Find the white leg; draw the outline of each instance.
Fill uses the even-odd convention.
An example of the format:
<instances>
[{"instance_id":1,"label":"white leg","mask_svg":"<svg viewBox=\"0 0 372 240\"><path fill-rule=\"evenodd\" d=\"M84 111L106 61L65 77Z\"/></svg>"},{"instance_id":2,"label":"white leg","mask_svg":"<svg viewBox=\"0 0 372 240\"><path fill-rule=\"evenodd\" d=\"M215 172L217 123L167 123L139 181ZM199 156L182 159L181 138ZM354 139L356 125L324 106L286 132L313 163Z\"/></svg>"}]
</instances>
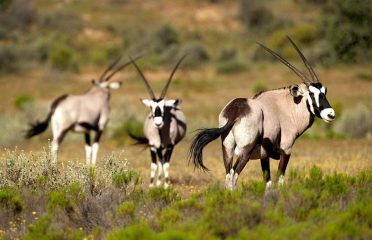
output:
<instances>
[{"instance_id":1,"label":"white leg","mask_svg":"<svg viewBox=\"0 0 372 240\"><path fill-rule=\"evenodd\" d=\"M88 145L85 145L86 157L86 165L89 166L90 166L91 162L92 154L92 147Z\"/></svg>"},{"instance_id":2,"label":"white leg","mask_svg":"<svg viewBox=\"0 0 372 240\"><path fill-rule=\"evenodd\" d=\"M225 184L225 185L227 189L231 189L231 184L232 180L231 182L231 176L229 172L227 175L226 173Z\"/></svg>"},{"instance_id":3,"label":"white leg","mask_svg":"<svg viewBox=\"0 0 372 240\"><path fill-rule=\"evenodd\" d=\"M56 166L57 162L57 157L59 145L56 141L53 140L51 146L51 164L52 166Z\"/></svg>"},{"instance_id":4,"label":"white leg","mask_svg":"<svg viewBox=\"0 0 372 240\"><path fill-rule=\"evenodd\" d=\"M92 166L95 166L97 158L97 155L99 147L99 143L97 142L95 142L92 146L92 162L91 160Z\"/></svg>"},{"instance_id":5,"label":"white leg","mask_svg":"<svg viewBox=\"0 0 372 240\"><path fill-rule=\"evenodd\" d=\"M169 178L168 180L169 174L169 166L170 166L168 162L163 165L164 175L164 187L166 190L169 186L169 182L168 184Z\"/></svg>"},{"instance_id":6,"label":"white leg","mask_svg":"<svg viewBox=\"0 0 372 240\"><path fill-rule=\"evenodd\" d=\"M235 189L236 187L236 185L238 177L238 173L234 173L234 174L232 178L232 189Z\"/></svg>"},{"instance_id":7,"label":"white leg","mask_svg":"<svg viewBox=\"0 0 372 240\"><path fill-rule=\"evenodd\" d=\"M158 174L157 178L158 177L156 185L159 187L161 184L161 179L162 171L163 167L161 162L159 160L158 162Z\"/></svg>"},{"instance_id":8,"label":"white leg","mask_svg":"<svg viewBox=\"0 0 372 240\"><path fill-rule=\"evenodd\" d=\"M231 169L229 174L226 175L226 185L227 189L232 190L233 188L233 181L234 171L235 170Z\"/></svg>"},{"instance_id":9,"label":"white leg","mask_svg":"<svg viewBox=\"0 0 372 240\"><path fill-rule=\"evenodd\" d=\"M157 168L157 164L153 163L151 163L151 168L150 179L150 183L149 187L152 188L154 187L154 181L155 175Z\"/></svg>"},{"instance_id":10,"label":"white leg","mask_svg":"<svg viewBox=\"0 0 372 240\"><path fill-rule=\"evenodd\" d=\"M271 180L267 182L266 185L266 191L270 190L271 188L272 183Z\"/></svg>"},{"instance_id":11,"label":"white leg","mask_svg":"<svg viewBox=\"0 0 372 240\"><path fill-rule=\"evenodd\" d=\"M284 175L280 175L278 180L278 184L279 186L283 186L284 184Z\"/></svg>"}]
</instances>

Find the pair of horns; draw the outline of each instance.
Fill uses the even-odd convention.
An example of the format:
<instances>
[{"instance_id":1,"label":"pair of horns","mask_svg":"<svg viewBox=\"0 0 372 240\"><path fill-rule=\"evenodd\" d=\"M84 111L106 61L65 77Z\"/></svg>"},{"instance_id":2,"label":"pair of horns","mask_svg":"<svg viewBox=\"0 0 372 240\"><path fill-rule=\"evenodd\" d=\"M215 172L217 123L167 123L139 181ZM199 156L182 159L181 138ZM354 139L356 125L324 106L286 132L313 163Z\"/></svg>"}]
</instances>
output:
<instances>
[{"instance_id":1,"label":"pair of horns","mask_svg":"<svg viewBox=\"0 0 372 240\"><path fill-rule=\"evenodd\" d=\"M187 55L188 54L186 54L182 56L173 69L169 78L161 93L160 99L163 99L165 96L170 84L173 77L177 69L183 60ZM137 70L142 79L143 79L147 89L152 99L156 99L155 95L149 83L144 75L138 66L135 61L137 59L131 59L133 58L129 57L131 61Z\"/></svg>"},{"instance_id":2,"label":"pair of horns","mask_svg":"<svg viewBox=\"0 0 372 240\"><path fill-rule=\"evenodd\" d=\"M105 82L110 80L117 72L121 70L127 66L131 64L132 60L126 62L118 67L108 75L107 75L117 64L121 59L122 58L120 55L119 57L115 59L101 75L98 80L100 82ZM142 56L138 56L133 59L137 59L141 57Z\"/></svg>"},{"instance_id":3,"label":"pair of horns","mask_svg":"<svg viewBox=\"0 0 372 240\"><path fill-rule=\"evenodd\" d=\"M262 44L258 42L257 43L263 48L270 53L284 64L300 77L307 86L308 86L312 83L320 82L315 72L303 54L292 40L291 38L287 36L287 38L293 46L301 58L308 70L311 76L312 80L311 82L302 72L292 65L282 57L278 54Z\"/></svg>"}]
</instances>

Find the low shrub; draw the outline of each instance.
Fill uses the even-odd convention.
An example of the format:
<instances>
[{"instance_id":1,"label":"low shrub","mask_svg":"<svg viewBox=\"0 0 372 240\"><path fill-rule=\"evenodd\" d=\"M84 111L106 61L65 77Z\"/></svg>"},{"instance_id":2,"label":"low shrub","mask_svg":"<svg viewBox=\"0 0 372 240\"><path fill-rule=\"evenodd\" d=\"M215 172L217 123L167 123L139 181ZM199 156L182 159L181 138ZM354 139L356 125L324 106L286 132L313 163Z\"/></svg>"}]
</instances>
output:
<instances>
[{"instance_id":1,"label":"low shrub","mask_svg":"<svg viewBox=\"0 0 372 240\"><path fill-rule=\"evenodd\" d=\"M357 62L361 62L367 60L371 60L372 52L371 51L372 36L370 30L370 24L372 20L371 9L371 5L369 1L359 0L337 0L333 1L327 1L327 4L323 5L324 16L320 24L320 29L322 36L323 34L330 47L328 50L335 53L336 57L335 61L340 61L348 63Z\"/></svg>"},{"instance_id":2,"label":"low shrub","mask_svg":"<svg viewBox=\"0 0 372 240\"><path fill-rule=\"evenodd\" d=\"M360 72L356 74L356 76L357 78L362 80L365 81L372 81L372 74L370 73L364 72Z\"/></svg>"},{"instance_id":3,"label":"low shrub","mask_svg":"<svg viewBox=\"0 0 372 240\"><path fill-rule=\"evenodd\" d=\"M12 1L4 0L6 1L1 1L0 8L1 13L0 18L0 25L6 27L10 31L17 29L21 29L21 30L26 28L34 22L37 18L37 13L34 7L30 3L30 1L26 0L10 0Z\"/></svg>"},{"instance_id":4,"label":"low shrub","mask_svg":"<svg viewBox=\"0 0 372 240\"><path fill-rule=\"evenodd\" d=\"M163 189L165 188L154 188L149 190L148 195L152 200L159 201L164 203L167 204L173 201L181 199L180 198L179 193L173 190L173 188Z\"/></svg>"},{"instance_id":5,"label":"low shrub","mask_svg":"<svg viewBox=\"0 0 372 240\"><path fill-rule=\"evenodd\" d=\"M17 62L18 58L16 49L12 46L0 45L0 73L10 73L16 71L18 67L17 64Z\"/></svg>"},{"instance_id":6,"label":"low shrub","mask_svg":"<svg viewBox=\"0 0 372 240\"><path fill-rule=\"evenodd\" d=\"M57 43L52 46L50 51L48 55L48 58L50 62L53 67L59 70L64 71L68 70L76 72L79 70L78 57L78 55L76 51L72 48L63 43Z\"/></svg>"},{"instance_id":7,"label":"low shrub","mask_svg":"<svg viewBox=\"0 0 372 240\"><path fill-rule=\"evenodd\" d=\"M10 210L13 214L18 214L22 212L25 208L25 206L18 193L14 192L16 191L12 189L7 188L9 189L0 189L0 206L5 208L6 209Z\"/></svg>"},{"instance_id":8,"label":"low shrub","mask_svg":"<svg viewBox=\"0 0 372 240\"><path fill-rule=\"evenodd\" d=\"M201 42L197 41L190 41L192 42L188 42L181 47L177 60L182 56L185 54L188 54L184 61L183 62L181 68L191 69L199 67L210 59L209 55L206 49Z\"/></svg>"},{"instance_id":9,"label":"low shrub","mask_svg":"<svg viewBox=\"0 0 372 240\"><path fill-rule=\"evenodd\" d=\"M250 30L254 30L267 31L273 23L275 18L271 10L264 5L263 2L255 0L254 1L248 0L241 0L239 4L238 11L238 16L241 22Z\"/></svg>"},{"instance_id":10,"label":"low shrub","mask_svg":"<svg viewBox=\"0 0 372 240\"><path fill-rule=\"evenodd\" d=\"M263 82L259 81L257 83L256 81L253 85L252 90L254 93L257 93L265 91L268 89L266 85Z\"/></svg>"},{"instance_id":11,"label":"low shrub","mask_svg":"<svg viewBox=\"0 0 372 240\"><path fill-rule=\"evenodd\" d=\"M110 240L117 240L121 239L134 240L144 239L149 240L153 240L158 239L155 234L153 230L146 225L134 225L126 228L119 229L115 229L111 232L108 234L107 239Z\"/></svg>"},{"instance_id":12,"label":"low shrub","mask_svg":"<svg viewBox=\"0 0 372 240\"><path fill-rule=\"evenodd\" d=\"M216 69L217 73L226 74L236 73L239 72L244 71L247 67L245 63L239 60L235 59L234 60L224 61L218 62L216 65Z\"/></svg>"},{"instance_id":13,"label":"low shrub","mask_svg":"<svg viewBox=\"0 0 372 240\"><path fill-rule=\"evenodd\" d=\"M372 122L369 120L372 119L372 105L368 104L359 104L352 109L345 110L341 117L336 121L334 128L335 132L341 135L354 138L364 138L362 137L371 138L372 136Z\"/></svg>"},{"instance_id":14,"label":"low shrub","mask_svg":"<svg viewBox=\"0 0 372 240\"><path fill-rule=\"evenodd\" d=\"M17 96L14 103L16 108L20 109L20 110L24 109L28 105L33 103L34 99L32 96L24 94L25 95L21 95Z\"/></svg>"},{"instance_id":15,"label":"low shrub","mask_svg":"<svg viewBox=\"0 0 372 240\"><path fill-rule=\"evenodd\" d=\"M135 213L135 209L136 207L134 203L135 202L130 201L129 202L125 202L121 204L117 207L116 212L119 217L123 217L128 215L132 217L133 217Z\"/></svg>"},{"instance_id":16,"label":"low shrub","mask_svg":"<svg viewBox=\"0 0 372 240\"><path fill-rule=\"evenodd\" d=\"M83 22L79 15L72 11L67 8L57 8L57 10L52 10L42 15L40 15L39 19L39 23L42 28L60 32L67 33L73 33L78 31L82 29L83 25Z\"/></svg>"},{"instance_id":17,"label":"low shrub","mask_svg":"<svg viewBox=\"0 0 372 240\"><path fill-rule=\"evenodd\" d=\"M54 229L52 229L52 217L48 215L44 215L46 216L41 217L37 222L28 226L28 232L24 237L23 239L29 240L38 239L64 239L65 233L62 232Z\"/></svg>"},{"instance_id":18,"label":"low shrub","mask_svg":"<svg viewBox=\"0 0 372 240\"><path fill-rule=\"evenodd\" d=\"M122 143L126 141L124 141L128 136L128 132L132 133L137 136L143 136L143 121L139 121L138 119L133 117L129 117L129 118L123 121L122 121L121 125L117 126L113 131L112 138L118 142L118 143Z\"/></svg>"}]
</instances>

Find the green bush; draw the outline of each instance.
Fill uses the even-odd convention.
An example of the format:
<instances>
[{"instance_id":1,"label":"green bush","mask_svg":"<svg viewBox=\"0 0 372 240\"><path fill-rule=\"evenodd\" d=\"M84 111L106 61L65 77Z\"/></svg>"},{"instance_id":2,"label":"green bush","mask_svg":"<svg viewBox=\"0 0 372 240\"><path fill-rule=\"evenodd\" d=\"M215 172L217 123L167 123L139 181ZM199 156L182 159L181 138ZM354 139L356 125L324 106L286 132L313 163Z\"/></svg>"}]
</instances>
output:
<instances>
[{"instance_id":1,"label":"green bush","mask_svg":"<svg viewBox=\"0 0 372 240\"><path fill-rule=\"evenodd\" d=\"M17 70L17 61L18 59L17 52L14 47L7 46L3 45L0 45L0 73L9 73Z\"/></svg>"},{"instance_id":2,"label":"green bush","mask_svg":"<svg viewBox=\"0 0 372 240\"><path fill-rule=\"evenodd\" d=\"M356 74L356 76L357 78L362 80L365 81L372 81L372 74L370 73L364 72L360 72Z\"/></svg>"},{"instance_id":3,"label":"green bush","mask_svg":"<svg viewBox=\"0 0 372 240\"><path fill-rule=\"evenodd\" d=\"M61 232L62 231L57 231L51 228L52 222L52 218L48 215L46 215L42 217L34 224L30 224L28 227L28 232L24 237L23 239L28 240L32 240L36 239L45 240L60 239L64 239L65 233Z\"/></svg>"},{"instance_id":4,"label":"green bush","mask_svg":"<svg viewBox=\"0 0 372 240\"><path fill-rule=\"evenodd\" d=\"M0 189L0 206L10 210L14 213L12 214L18 214L22 212L25 208L25 206L19 195L13 190L11 189Z\"/></svg>"},{"instance_id":5,"label":"green bush","mask_svg":"<svg viewBox=\"0 0 372 240\"><path fill-rule=\"evenodd\" d=\"M252 90L255 94L256 93L262 92L267 90L267 87L263 82L259 81L257 83L256 81L253 85Z\"/></svg>"},{"instance_id":6,"label":"green bush","mask_svg":"<svg viewBox=\"0 0 372 240\"><path fill-rule=\"evenodd\" d=\"M274 22L275 18L270 9L269 9L264 5L262 1L256 0L241 0L239 4L238 13L239 18L244 25L250 30L257 30L264 31L269 29L270 27Z\"/></svg>"},{"instance_id":7,"label":"green bush","mask_svg":"<svg viewBox=\"0 0 372 240\"><path fill-rule=\"evenodd\" d=\"M179 56L177 60L184 54L188 54L187 56L180 67L190 69L200 67L203 63L207 62L210 58L206 49L201 42L197 41L193 41L187 43L183 45L180 51L178 56Z\"/></svg>"},{"instance_id":8,"label":"green bush","mask_svg":"<svg viewBox=\"0 0 372 240\"><path fill-rule=\"evenodd\" d=\"M140 179L140 177L138 173L133 171L126 171L122 172L119 172L113 173L112 179L115 186L122 189L126 189L127 188L129 184L133 182L135 185L139 183Z\"/></svg>"},{"instance_id":9,"label":"green bush","mask_svg":"<svg viewBox=\"0 0 372 240\"><path fill-rule=\"evenodd\" d=\"M359 104L352 109L346 110L336 122L335 124L334 131L338 134L354 138L364 138L362 137L371 138L372 136L372 104Z\"/></svg>"},{"instance_id":10,"label":"green bush","mask_svg":"<svg viewBox=\"0 0 372 240\"><path fill-rule=\"evenodd\" d=\"M321 23L321 31L330 46L329 50L335 52L338 61L347 62L354 62L368 60L370 61L372 56L372 49L371 45L372 41L372 36L370 28L370 25L372 21L372 6L370 1L360 0L336 0L332 1L327 1L323 8L324 16L323 20Z\"/></svg>"},{"instance_id":11,"label":"green bush","mask_svg":"<svg viewBox=\"0 0 372 240\"><path fill-rule=\"evenodd\" d=\"M50 192L50 198L48 204L48 208L51 212L52 211L57 207L61 208L62 209L68 213L74 211L74 206L81 204L81 203L84 198L84 194L82 189L79 183L73 183L60 190Z\"/></svg>"},{"instance_id":12,"label":"green bush","mask_svg":"<svg viewBox=\"0 0 372 240\"><path fill-rule=\"evenodd\" d=\"M131 202L125 202L119 205L116 210L117 215L123 217L128 215L133 217L134 215L136 206L135 206L134 202L130 201Z\"/></svg>"},{"instance_id":13,"label":"green bush","mask_svg":"<svg viewBox=\"0 0 372 240\"><path fill-rule=\"evenodd\" d=\"M177 32L172 26L168 25L163 25L156 29L153 36L154 40L155 41L151 43L155 45L154 46L155 51L159 53L162 52L172 45L174 44L178 44L179 42L179 37Z\"/></svg>"},{"instance_id":14,"label":"green bush","mask_svg":"<svg viewBox=\"0 0 372 240\"><path fill-rule=\"evenodd\" d=\"M171 188L166 189L162 188L154 188L149 190L148 194L150 198L150 199L163 202L165 203L169 203L176 200L179 200L180 198L179 194Z\"/></svg>"},{"instance_id":15,"label":"green bush","mask_svg":"<svg viewBox=\"0 0 372 240\"><path fill-rule=\"evenodd\" d=\"M31 25L37 18L37 13L35 9L31 5L29 0L13 0L9 1L7 0L3 0L0 6L0 12L1 10L0 19L0 25L6 27L10 31L17 29L25 29Z\"/></svg>"},{"instance_id":16,"label":"green bush","mask_svg":"<svg viewBox=\"0 0 372 240\"><path fill-rule=\"evenodd\" d=\"M226 74L236 73L239 72L244 71L247 67L245 63L239 60L235 59L233 60L218 62L216 65L216 69L217 73Z\"/></svg>"},{"instance_id":17,"label":"green bush","mask_svg":"<svg viewBox=\"0 0 372 240\"><path fill-rule=\"evenodd\" d=\"M126 136L128 136L128 132L130 132L137 136L143 136L143 122L136 119L137 118L131 117L128 119L123 121L119 126L114 129L112 136L117 142L122 143Z\"/></svg>"},{"instance_id":18,"label":"green bush","mask_svg":"<svg viewBox=\"0 0 372 240\"><path fill-rule=\"evenodd\" d=\"M15 101L14 105L15 103L16 108L21 109L22 109L28 105L32 103L33 103L34 99L32 96L28 95L20 95L16 97Z\"/></svg>"},{"instance_id":19,"label":"green bush","mask_svg":"<svg viewBox=\"0 0 372 240\"><path fill-rule=\"evenodd\" d=\"M218 56L218 61L225 62L223 61L228 61L236 59L237 55L237 52L235 48L231 47L223 47L219 53Z\"/></svg>"},{"instance_id":20,"label":"green bush","mask_svg":"<svg viewBox=\"0 0 372 240\"><path fill-rule=\"evenodd\" d=\"M61 32L69 34L75 33L81 30L83 26L83 22L79 15L72 11L67 8L57 8L57 10L51 10L44 14L39 17L39 23L42 28L54 31Z\"/></svg>"},{"instance_id":21,"label":"green bush","mask_svg":"<svg viewBox=\"0 0 372 240\"><path fill-rule=\"evenodd\" d=\"M56 43L51 49L48 55L48 58L54 68L64 71L69 70L77 72L79 69L78 60L78 56L75 50L72 48L62 43Z\"/></svg>"},{"instance_id":22,"label":"green bush","mask_svg":"<svg viewBox=\"0 0 372 240\"><path fill-rule=\"evenodd\" d=\"M110 240L118 240L122 239L131 240L153 240L158 239L155 234L153 230L151 230L148 226L144 225L135 225L122 229L115 229L111 232L108 234L107 239Z\"/></svg>"}]
</instances>

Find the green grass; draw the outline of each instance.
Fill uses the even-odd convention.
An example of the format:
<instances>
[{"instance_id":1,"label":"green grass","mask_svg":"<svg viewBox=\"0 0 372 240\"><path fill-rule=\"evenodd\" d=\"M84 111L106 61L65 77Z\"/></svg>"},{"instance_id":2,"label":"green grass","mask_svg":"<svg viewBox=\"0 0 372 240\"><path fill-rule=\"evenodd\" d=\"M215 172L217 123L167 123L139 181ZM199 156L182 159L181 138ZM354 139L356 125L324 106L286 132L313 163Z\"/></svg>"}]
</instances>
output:
<instances>
[{"instance_id":1,"label":"green grass","mask_svg":"<svg viewBox=\"0 0 372 240\"><path fill-rule=\"evenodd\" d=\"M372 224L372 171L362 171L354 176L342 173L324 173L320 167L314 166L307 172L293 170L289 171L285 186L274 185L270 191L265 191L265 183L261 181L246 181L241 183L235 191L229 191L219 182L211 183L207 189L184 197L172 188L168 189L158 188L147 190L140 187L137 173L131 170L126 171L121 167L119 158L109 157L104 165L92 170L86 169L87 178L83 180L73 172L84 173L72 168L62 169L71 177L69 185L60 185L51 177L45 178L43 186L35 181L25 181L31 184L14 186L11 182L15 179L8 179L8 185L0 188L0 213L3 217L0 221L0 229L4 231L0 237L11 238L17 237L51 239L67 236L72 239L81 239L88 237L114 239L276 239L300 238L305 235L310 239L358 239L370 237ZM25 161L34 156L21 153L11 152L4 158L12 158L12 161ZM17 165L2 165L0 173L8 172ZM111 180L104 185L100 182L110 176ZM61 169L53 176L59 178ZM8 227L7 222L13 223L14 227ZM21 176L25 179L29 176L25 173ZM19 227L24 231L12 231ZM28 175L42 173L37 171ZM93 184L95 191L90 191ZM108 171L103 176L102 171Z\"/></svg>"}]
</instances>

